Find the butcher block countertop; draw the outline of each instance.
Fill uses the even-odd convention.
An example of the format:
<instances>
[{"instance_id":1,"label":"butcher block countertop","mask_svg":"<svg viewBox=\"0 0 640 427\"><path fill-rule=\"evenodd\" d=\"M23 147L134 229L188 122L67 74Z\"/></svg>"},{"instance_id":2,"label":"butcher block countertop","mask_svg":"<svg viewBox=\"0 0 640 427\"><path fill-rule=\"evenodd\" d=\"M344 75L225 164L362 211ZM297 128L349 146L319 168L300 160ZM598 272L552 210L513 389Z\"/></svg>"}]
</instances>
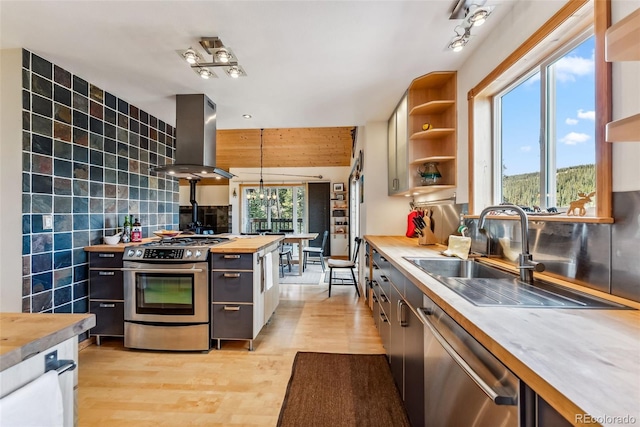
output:
<instances>
[{"instance_id":1,"label":"butcher block countertop","mask_svg":"<svg viewBox=\"0 0 640 427\"><path fill-rule=\"evenodd\" d=\"M254 253L266 248L270 245L284 239L284 235L222 235L233 240L211 247L211 252L216 253ZM141 243L121 243L114 245L100 244L83 247L86 252L124 252L125 247L160 240L157 238L145 238Z\"/></svg>"},{"instance_id":2,"label":"butcher block countertop","mask_svg":"<svg viewBox=\"0 0 640 427\"><path fill-rule=\"evenodd\" d=\"M634 417L636 423L640 422L640 310L632 310L480 307L469 302L402 257L408 256L440 257L441 247L419 247L414 239L395 236L364 236L367 241L417 286L505 364L510 370L548 402L568 420L575 425L620 425L624 423L620 417ZM629 301L629 305L637 308L639 304ZM622 300L610 298L618 303Z\"/></svg>"},{"instance_id":3,"label":"butcher block countertop","mask_svg":"<svg viewBox=\"0 0 640 427\"><path fill-rule=\"evenodd\" d=\"M7 369L38 353L80 334L95 326L95 314L66 314L20 313L0 313L0 371Z\"/></svg>"}]
</instances>

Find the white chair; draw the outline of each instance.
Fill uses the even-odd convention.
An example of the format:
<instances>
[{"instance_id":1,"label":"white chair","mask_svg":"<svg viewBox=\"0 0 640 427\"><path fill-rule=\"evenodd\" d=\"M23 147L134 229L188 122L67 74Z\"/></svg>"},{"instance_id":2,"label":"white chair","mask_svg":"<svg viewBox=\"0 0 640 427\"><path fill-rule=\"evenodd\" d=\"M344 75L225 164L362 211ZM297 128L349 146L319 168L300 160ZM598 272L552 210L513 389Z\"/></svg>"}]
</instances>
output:
<instances>
[{"instance_id":1,"label":"white chair","mask_svg":"<svg viewBox=\"0 0 640 427\"><path fill-rule=\"evenodd\" d=\"M352 260L335 259L329 258L327 262L329 269L329 281L328 296L331 297L331 287L333 283L333 269L349 269L351 273L352 278L352 282L346 282L342 279L340 284L354 285L359 298L360 294L354 270L355 269L359 251L360 244L362 239L356 236L355 241L355 246Z\"/></svg>"}]
</instances>

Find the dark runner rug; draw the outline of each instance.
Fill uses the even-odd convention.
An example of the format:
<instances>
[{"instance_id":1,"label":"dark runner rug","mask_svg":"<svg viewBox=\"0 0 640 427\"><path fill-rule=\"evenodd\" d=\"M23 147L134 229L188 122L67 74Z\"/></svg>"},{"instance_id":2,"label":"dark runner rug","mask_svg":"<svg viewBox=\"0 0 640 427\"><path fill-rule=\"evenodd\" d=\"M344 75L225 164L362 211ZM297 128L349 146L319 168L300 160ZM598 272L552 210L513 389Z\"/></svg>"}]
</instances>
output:
<instances>
[{"instance_id":1,"label":"dark runner rug","mask_svg":"<svg viewBox=\"0 0 640 427\"><path fill-rule=\"evenodd\" d=\"M289 382L277 425L281 427L320 426L391 426L395 427L410 426L402 400L393 379L388 362L385 355L344 354L305 352L298 352L295 357Z\"/></svg>"}]
</instances>

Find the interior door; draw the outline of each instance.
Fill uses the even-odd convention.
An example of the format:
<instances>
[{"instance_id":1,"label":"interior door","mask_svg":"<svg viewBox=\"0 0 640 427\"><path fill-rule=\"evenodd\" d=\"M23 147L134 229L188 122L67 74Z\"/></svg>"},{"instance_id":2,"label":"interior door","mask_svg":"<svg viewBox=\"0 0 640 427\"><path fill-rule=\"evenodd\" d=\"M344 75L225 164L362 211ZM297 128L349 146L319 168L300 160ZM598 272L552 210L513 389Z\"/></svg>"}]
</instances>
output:
<instances>
[{"instance_id":1,"label":"interior door","mask_svg":"<svg viewBox=\"0 0 640 427\"><path fill-rule=\"evenodd\" d=\"M319 247L321 246L324 231L330 230L330 200L331 184L326 181L321 183L308 183L308 231L318 233L318 237L309 242L309 246ZM331 245L327 242L324 253L325 256L331 256Z\"/></svg>"}]
</instances>

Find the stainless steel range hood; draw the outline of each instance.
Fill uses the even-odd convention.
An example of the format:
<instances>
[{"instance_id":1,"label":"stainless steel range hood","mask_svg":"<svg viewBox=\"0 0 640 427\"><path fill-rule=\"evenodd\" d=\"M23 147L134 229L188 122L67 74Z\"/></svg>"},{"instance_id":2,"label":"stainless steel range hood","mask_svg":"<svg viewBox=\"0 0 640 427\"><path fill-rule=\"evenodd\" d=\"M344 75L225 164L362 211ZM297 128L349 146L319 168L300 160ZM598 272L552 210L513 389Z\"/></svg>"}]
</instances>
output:
<instances>
[{"instance_id":1,"label":"stainless steel range hood","mask_svg":"<svg viewBox=\"0 0 640 427\"><path fill-rule=\"evenodd\" d=\"M174 164L154 167L151 170L157 173L165 173L180 178L192 179L209 178L232 178L234 175L215 166L216 162L216 105L205 94L191 94L189 95L176 95L176 147Z\"/></svg>"}]
</instances>

